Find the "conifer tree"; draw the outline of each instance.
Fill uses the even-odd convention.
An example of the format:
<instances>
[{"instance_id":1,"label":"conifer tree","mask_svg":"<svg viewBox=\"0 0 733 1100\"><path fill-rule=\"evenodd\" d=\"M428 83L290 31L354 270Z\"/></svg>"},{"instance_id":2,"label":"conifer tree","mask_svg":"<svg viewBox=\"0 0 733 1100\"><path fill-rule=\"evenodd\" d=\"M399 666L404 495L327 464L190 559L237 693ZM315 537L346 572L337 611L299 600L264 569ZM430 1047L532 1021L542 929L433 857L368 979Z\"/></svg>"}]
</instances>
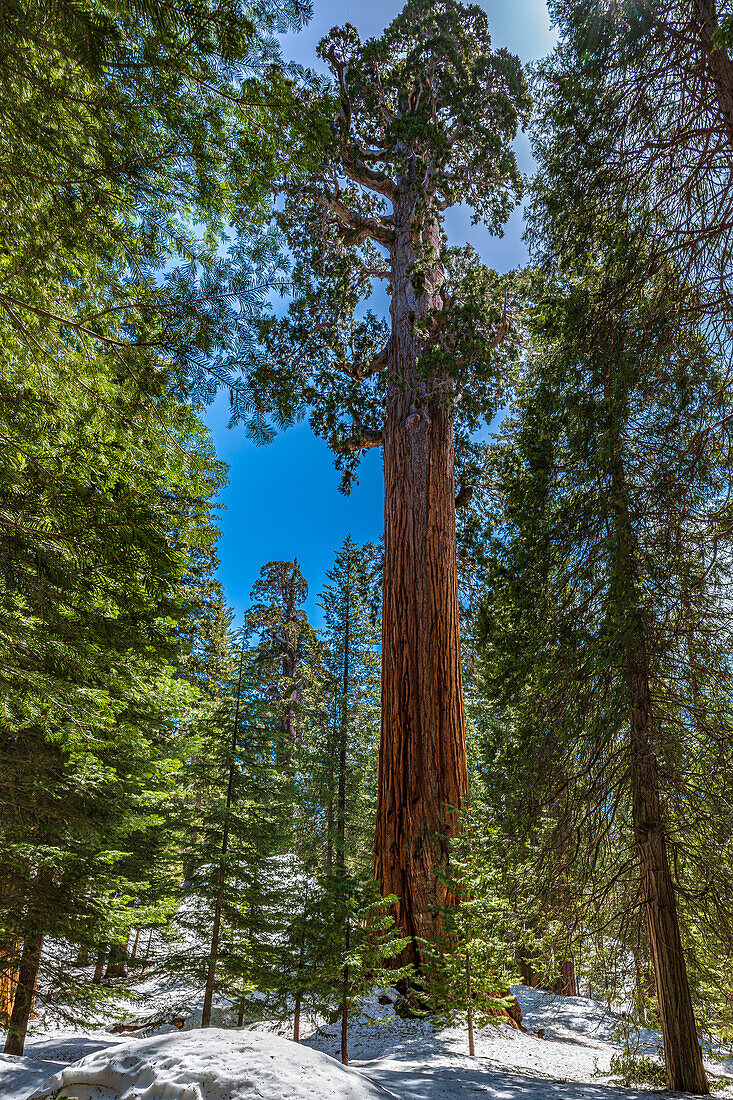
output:
<instances>
[{"instance_id":1,"label":"conifer tree","mask_svg":"<svg viewBox=\"0 0 733 1100\"><path fill-rule=\"evenodd\" d=\"M621 936L640 906L646 926L664 1042L668 1088L708 1092L693 1014L686 921L699 921L692 883L713 874L721 912L731 895L729 842L717 831L691 829L691 822L729 820L726 797L730 708L729 617L722 593L730 557L718 515L729 491L726 415L721 415L720 367L701 331L683 320L686 289L669 272L664 290L655 284L640 298L638 266L644 262L644 238L611 223L595 228L596 265L585 263L581 275L564 269L538 309L536 344L521 380L515 418L507 423L496 469L506 495L495 547L492 596L484 621L486 671L496 699L513 703L523 766L545 791L555 791L552 851L545 862L555 875L567 866L567 829L575 832L574 882L559 878L568 891L580 886L609 903ZM690 683L716 685L696 702Z\"/></svg>"},{"instance_id":2,"label":"conifer tree","mask_svg":"<svg viewBox=\"0 0 733 1100\"><path fill-rule=\"evenodd\" d=\"M191 691L174 677L170 661L176 654L175 622L186 606L184 578L190 547L210 544L215 536L207 508L222 475L201 424L186 407L161 394L154 423L141 416L138 396L105 360L89 357L83 386L65 374L63 362L46 371L42 389L11 341L4 366L2 510L7 520L0 531L3 712L0 720L3 880L0 941L19 944L18 974L6 1050L21 1053L45 936L86 944L89 928L110 929L110 940L129 929L116 900L130 895L128 875L134 869L128 846L136 836L141 849L134 875L141 875L148 838L162 820L157 815L177 761L173 727Z\"/></svg>"},{"instance_id":3,"label":"conifer tree","mask_svg":"<svg viewBox=\"0 0 733 1100\"><path fill-rule=\"evenodd\" d=\"M417 938L429 938L440 893L436 871L448 859L443 826L444 804L459 806L467 788L455 543L455 423L461 441L494 402L497 376L496 348L508 328L500 279L480 266L469 249L448 254L442 232L443 211L463 201L497 234L522 192L511 142L528 112L528 97L519 61L502 49L492 50L485 12L452 0L411 0L380 38L362 43L354 26L335 28L318 46L333 78L325 105L331 114L317 170L287 189L279 222L294 258L293 301L285 317L270 319L259 328L260 351L252 357L245 376L261 414L271 410L281 425L310 412L311 425L333 445L348 488L360 455L370 446L383 446L385 474L385 531L382 730L376 841L377 872L384 893L397 895L398 922L412 943L407 955L418 956ZM384 279L391 299L389 320L357 313L359 304L370 299L374 279ZM234 415L248 420L247 408L235 404Z\"/></svg>"},{"instance_id":4,"label":"conifer tree","mask_svg":"<svg viewBox=\"0 0 733 1100\"><path fill-rule=\"evenodd\" d=\"M325 866L326 874L331 875L334 865L345 868L347 861L368 864L374 834L375 786L379 732L379 701L381 662L377 649L379 624L378 606L379 598L376 548L369 543L361 549L348 537L337 554L333 568L327 573L328 583L319 598L325 621L322 636L326 647L325 664L329 677L328 688L330 720L328 793L328 837Z\"/></svg>"},{"instance_id":5,"label":"conifer tree","mask_svg":"<svg viewBox=\"0 0 733 1100\"><path fill-rule=\"evenodd\" d=\"M505 865L501 864L501 845L491 825L487 808L476 801L473 806L465 808L461 816L461 830L451 840L448 892L460 899L460 905L447 908L443 915L439 938L425 946L430 968L432 1009L428 1005L425 1010L440 1022L452 1022L456 1014L466 1018L469 1055L475 1055L474 1028L515 1018L517 1003L509 989L515 974L507 967L514 924ZM472 798L476 800L478 784L474 784Z\"/></svg>"},{"instance_id":6,"label":"conifer tree","mask_svg":"<svg viewBox=\"0 0 733 1100\"><path fill-rule=\"evenodd\" d=\"M94 0L83 5L7 0L0 23L0 85L4 101L17 107L3 114L0 222L4 253L3 283L0 289L0 326L10 331L29 355L56 357L77 344L111 355L144 392L154 383L151 349L174 368L182 384L205 396L222 383L234 383L230 370L247 323L277 268L273 243L249 237L255 219L240 212L267 200L269 180L285 154L283 134L297 122L272 31L299 26L308 10L296 1L259 5L256 17L239 4L209 0L196 4ZM220 247L225 226L238 230L231 248Z\"/></svg>"},{"instance_id":7,"label":"conifer tree","mask_svg":"<svg viewBox=\"0 0 733 1100\"><path fill-rule=\"evenodd\" d=\"M732 223L730 158L733 147L733 19L726 5L708 1L599 5L593 0L553 0L549 8L560 39L552 55L538 66L539 109L535 129L544 176L542 185L549 217L537 231L537 242L553 240L559 252L579 258L594 225L614 203L628 221L645 227L647 238L641 281L656 274L663 284L665 269L672 263L682 278L699 292L685 301L686 312L706 319L709 340L715 335L719 354L726 354L733 319L730 285L726 272ZM553 223L575 222L578 234L554 234Z\"/></svg>"}]
</instances>

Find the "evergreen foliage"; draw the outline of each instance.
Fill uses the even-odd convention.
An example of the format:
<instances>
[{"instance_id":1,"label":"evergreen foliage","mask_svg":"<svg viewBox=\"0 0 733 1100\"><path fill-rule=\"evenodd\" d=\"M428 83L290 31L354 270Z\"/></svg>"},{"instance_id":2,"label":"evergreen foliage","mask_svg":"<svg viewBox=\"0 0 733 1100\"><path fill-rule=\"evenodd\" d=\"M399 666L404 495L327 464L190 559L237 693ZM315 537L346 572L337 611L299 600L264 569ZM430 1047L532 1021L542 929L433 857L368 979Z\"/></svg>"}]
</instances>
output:
<instances>
[{"instance_id":1,"label":"evergreen foliage","mask_svg":"<svg viewBox=\"0 0 733 1100\"><path fill-rule=\"evenodd\" d=\"M370 543L358 548L349 535L336 555L333 567L327 574L328 583L318 599L324 614L324 627L321 634L325 647L326 691L329 714L328 759L328 834L325 872L330 876L334 865L344 868L346 864L371 869L376 799L376 778L379 737L379 697L381 686L381 662L378 650L380 619L381 590L377 549Z\"/></svg>"}]
</instances>

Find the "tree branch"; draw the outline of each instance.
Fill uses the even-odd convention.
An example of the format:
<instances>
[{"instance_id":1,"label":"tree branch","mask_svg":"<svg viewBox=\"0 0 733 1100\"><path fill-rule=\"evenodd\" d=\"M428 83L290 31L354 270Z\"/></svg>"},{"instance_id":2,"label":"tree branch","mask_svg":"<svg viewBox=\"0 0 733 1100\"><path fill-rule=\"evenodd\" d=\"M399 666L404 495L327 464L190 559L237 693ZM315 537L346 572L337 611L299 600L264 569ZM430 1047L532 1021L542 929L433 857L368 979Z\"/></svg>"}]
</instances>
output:
<instances>
[{"instance_id":1,"label":"tree branch","mask_svg":"<svg viewBox=\"0 0 733 1100\"><path fill-rule=\"evenodd\" d=\"M507 309L507 292L505 289L504 301L501 319L499 324L494 331L494 334L489 346L494 350L511 330L511 323Z\"/></svg>"},{"instance_id":2,"label":"tree branch","mask_svg":"<svg viewBox=\"0 0 733 1100\"><path fill-rule=\"evenodd\" d=\"M343 150L341 154L341 162L344 173L347 177L362 186L382 194L390 200L394 200L397 190L396 184L386 173L374 171L365 164L362 159L355 157Z\"/></svg>"},{"instance_id":3,"label":"tree branch","mask_svg":"<svg viewBox=\"0 0 733 1100\"><path fill-rule=\"evenodd\" d=\"M348 207L336 196L325 192L312 192L314 201L334 213L351 232L344 238L346 242L352 245L357 245L370 238L390 248L394 242L394 231L390 228L389 224L392 219L387 217L372 217L359 214Z\"/></svg>"},{"instance_id":4,"label":"tree branch","mask_svg":"<svg viewBox=\"0 0 733 1100\"><path fill-rule=\"evenodd\" d=\"M365 380L369 377L386 369L388 358L388 349L389 345L387 344L373 357L369 363L363 366L357 365L352 367L352 376L356 382L361 382Z\"/></svg>"},{"instance_id":5,"label":"tree branch","mask_svg":"<svg viewBox=\"0 0 733 1100\"><path fill-rule=\"evenodd\" d=\"M383 428L375 429L363 428L356 420L353 425L353 431L350 436L333 439L331 446L338 453L351 453L383 445Z\"/></svg>"}]
</instances>

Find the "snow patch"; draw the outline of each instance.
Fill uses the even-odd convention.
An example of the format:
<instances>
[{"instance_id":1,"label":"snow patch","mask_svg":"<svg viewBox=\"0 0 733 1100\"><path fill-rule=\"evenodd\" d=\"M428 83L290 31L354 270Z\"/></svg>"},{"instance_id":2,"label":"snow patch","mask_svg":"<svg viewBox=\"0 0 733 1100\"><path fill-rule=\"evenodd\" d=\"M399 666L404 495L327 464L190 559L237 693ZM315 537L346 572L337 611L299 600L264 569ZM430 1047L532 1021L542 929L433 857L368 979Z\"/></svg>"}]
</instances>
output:
<instances>
[{"instance_id":1,"label":"snow patch","mask_svg":"<svg viewBox=\"0 0 733 1100\"><path fill-rule=\"evenodd\" d=\"M80 1100L256 1100L385 1100L393 1094L351 1069L316 1051L273 1035L243 1030L207 1030L131 1041L116 1049L99 1051L60 1071L33 1093L29 1100L48 1100L52 1097L74 1097Z\"/></svg>"}]
</instances>

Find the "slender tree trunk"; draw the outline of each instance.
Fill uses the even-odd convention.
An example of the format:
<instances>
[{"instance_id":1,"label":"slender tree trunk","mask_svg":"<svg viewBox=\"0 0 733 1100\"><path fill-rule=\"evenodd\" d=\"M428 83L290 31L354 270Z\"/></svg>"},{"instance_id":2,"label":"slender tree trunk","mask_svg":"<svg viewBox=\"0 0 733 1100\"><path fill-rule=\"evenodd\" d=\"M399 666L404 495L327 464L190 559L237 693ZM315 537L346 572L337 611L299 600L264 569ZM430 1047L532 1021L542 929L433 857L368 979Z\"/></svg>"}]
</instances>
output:
<instances>
[{"instance_id":1,"label":"slender tree trunk","mask_svg":"<svg viewBox=\"0 0 733 1100\"><path fill-rule=\"evenodd\" d=\"M211 944L202 1012L201 1028L206 1028L210 1025L218 952L221 918L223 903L229 831L229 822L234 782L239 718L244 650L244 643L240 656L236 711L233 730L223 832L218 881L218 887L215 905Z\"/></svg>"},{"instance_id":2,"label":"slender tree trunk","mask_svg":"<svg viewBox=\"0 0 733 1100\"><path fill-rule=\"evenodd\" d=\"M341 1060L344 1065L348 1065L348 990L349 970L348 966L344 966L343 973L341 1016ZM346 952L348 952L350 944L350 925L347 918L345 937L345 944Z\"/></svg>"},{"instance_id":3,"label":"slender tree trunk","mask_svg":"<svg viewBox=\"0 0 733 1100\"><path fill-rule=\"evenodd\" d=\"M22 1055L34 997L44 939L44 935L39 932L33 932L25 937L18 969L18 978L5 1046L4 1053L14 1055Z\"/></svg>"},{"instance_id":4,"label":"slender tree trunk","mask_svg":"<svg viewBox=\"0 0 733 1100\"><path fill-rule=\"evenodd\" d=\"M17 941L7 940L0 948L0 1027L6 1028L10 1020L18 977L18 957L20 945Z\"/></svg>"},{"instance_id":5,"label":"slender tree trunk","mask_svg":"<svg viewBox=\"0 0 733 1100\"><path fill-rule=\"evenodd\" d=\"M475 1054L474 1037L473 1020L472 987L470 959L468 951L466 949L465 958L466 982L467 1008L467 1019L469 1050L469 1055L473 1057Z\"/></svg>"},{"instance_id":6,"label":"slender tree trunk","mask_svg":"<svg viewBox=\"0 0 733 1100\"><path fill-rule=\"evenodd\" d=\"M293 1027L293 1042L299 1043L301 1004L301 993L297 991L295 999Z\"/></svg>"},{"instance_id":7,"label":"slender tree trunk","mask_svg":"<svg viewBox=\"0 0 733 1100\"><path fill-rule=\"evenodd\" d=\"M149 932L148 939L143 960L141 977L144 978L146 974L148 964L150 956L154 928L151 927Z\"/></svg>"},{"instance_id":8,"label":"slender tree trunk","mask_svg":"<svg viewBox=\"0 0 733 1100\"><path fill-rule=\"evenodd\" d=\"M332 797L328 799L327 814L327 824L326 822L327 834L326 865L326 876L332 875L333 858L333 810L334 806Z\"/></svg>"},{"instance_id":9,"label":"slender tree trunk","mask_svg":"<svg viewBox=\"0 0 733 1100\"><path fill-rule=\"evenodd\" d=\"M348 729L348 705L350 686L350 613L351 563L350 558L347 563L347 574L345 612L344 653L339 744L337 840L336 860L342 871L345 867L346 800L346 772Z\"/></svg>"},{"instance_id":10,"label":"slender tree trunk","mask_svg":"<svg viewBox=\"0 0 733 1100\"><path fill-rule=\"evenodd\" d=\"M655 974L665 1053L667 1086L670 1090L707 1094L709 1090L697 1034L678 920L676 894L668 861L665 824L660 804L657 762L650 731L652 713L648 682L637 652L630 655L632 698L630 757L634 830L640 860L642 891L651 953Z\"/></svg>"},{"instance_id":11,"label":"slender tree trunk","mask_svg":"<svg viewBox=\"0 0 733 1100\"><path fill-rule=\"evenodd\" d=\"M130 953L130 961L135 960L137 954L137 950L139 939L140 930L141 929L137 928L135 934L132 947Z\"/></svg>"},{"instance_id":12,"label":"slender tree trunk","mask_svg":"<svg viewBox=\"0 0 733 1100\"><path fill-rule=\"evenodd\" d=\"M300 1019L302 992L302 986L304 965L306 920L308 913L308 889L306 884L304 904L303 919L300 938L298 964L297 970L295 1008L294 1014L293 1037L293 1042L299 1042Z\"/></svg>"},{"instance_id":13,"label":"slender tree trunk","mask_svg":"<svg viewBox=\"0 0 733 1100\"><path fill-rule=\"evenodd\" d=\"M448 861L447 835L456 819L447 807L459 810L468 788L462 685L456 551L453 410L450 378L429 377L419 368L424 342L415 329L438 304L444 275L437 259L440 246L437 220L423 223L421 241L412 223L417 195L410 181L405 182L395 202L395 243L392 249L392 332L388 355L388 399L384 434L385 524L382 713L376 834L375 838L376 872L383 894L397 895L396 920L411 942L399 962L420 961L419 939L434 940L438 933L438 913L450 900L435 873ZM436 258L433 269L424 274L424 247Z\"/></svg>"},{"instance_id":14,"label":"slender tree trunk","mask_svg":"<svg viewBox=\"0 0 733 1100\"><path fill-rule=\"evenodd\" d=\"M520 946L517 950L517 960L519 969L523 984L529 987L537 988L539 984L538 979L530 961L530 956L527 947Z\"/></svg>"},{"instance_id":15,"label":"slender tree trunk","mask_svg":"<svg viewBox=\"0 0 733 1100\"><path fill-rule=\"evenodd\" d=\"M634 536L629 514L628 493L623 460L618 443L612 466L612 506L617 538L620 597L630 618L626 661L630 700L630 727L629 760L634 838L639 858L641 878L641 892L656 983L665 1054L666 1084L670 1090L703 1094L709 1093L696 1027L679 926L676 892L668 861L666 826L661 804L656 750L656 728L650 689L649 665L642 612L633 610L637 607L638 574Z\"/></svg>"},{"instance_id":16,"label":"slender tree trunk","mask_svg":"<svg viewBox=\"0 0 733 1100\"><path fill-rule=\"evenodd\" d=\"M102 981L107 953L107 948L104 946L99 949L96 960L94 973L92 980L93 984L99 985Z\"/></svg>"}]
</instances>

